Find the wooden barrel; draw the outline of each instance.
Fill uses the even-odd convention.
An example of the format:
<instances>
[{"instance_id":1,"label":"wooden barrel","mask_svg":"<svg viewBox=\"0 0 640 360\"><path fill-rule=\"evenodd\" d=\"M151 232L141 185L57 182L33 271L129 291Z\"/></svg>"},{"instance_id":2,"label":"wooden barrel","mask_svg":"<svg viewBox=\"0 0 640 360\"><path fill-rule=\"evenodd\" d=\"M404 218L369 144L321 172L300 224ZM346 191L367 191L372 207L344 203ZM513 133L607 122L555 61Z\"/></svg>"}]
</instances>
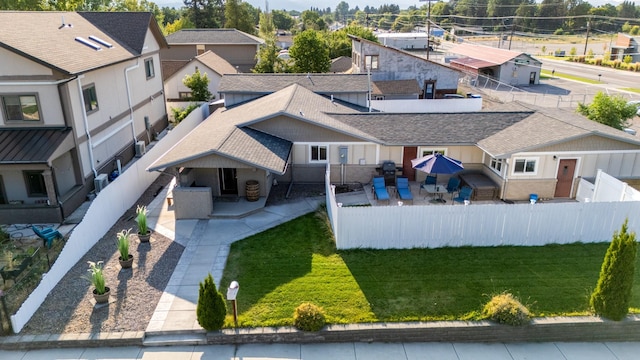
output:
<instances>
[{"instance_id":1,"label":"wooden barrel","mask_svg":"<svg viewBox=\"0 0 640 360\"><path fill-rule=\"evenodd\" d=\"M245 190L246 196L247 201L255 201L259 200L260 194L260 186L258 181L254 180L250 180L246 181L246 186Z\"/></svg>"}]
</instances>

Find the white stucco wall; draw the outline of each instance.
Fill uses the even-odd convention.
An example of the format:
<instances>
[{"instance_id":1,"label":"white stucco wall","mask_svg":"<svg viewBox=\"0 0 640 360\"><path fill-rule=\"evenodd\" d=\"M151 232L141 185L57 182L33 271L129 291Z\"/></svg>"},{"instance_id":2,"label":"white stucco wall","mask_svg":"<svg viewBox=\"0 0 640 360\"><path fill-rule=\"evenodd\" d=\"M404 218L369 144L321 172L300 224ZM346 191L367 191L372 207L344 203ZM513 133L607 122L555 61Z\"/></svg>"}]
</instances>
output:
<instances>
[{"instance_id":1,"label":"white stucco wall","mask_svg":"<svg viewBox=\"0 0 640 360\"><path fill-rule=\"evenodd\" d=\"M179 99L179 92L190 92L191 90L183 84L183 80L186 75L191 75L195 73L197 67L202 74L206 74L209 80L208 89L216 99L219 97L218 92L219 84L221 79L220 75L200 62L201 61L192 61L186 65L167 79L164 84L165 96L168 99Z\"/></svg>"}]
</instances>

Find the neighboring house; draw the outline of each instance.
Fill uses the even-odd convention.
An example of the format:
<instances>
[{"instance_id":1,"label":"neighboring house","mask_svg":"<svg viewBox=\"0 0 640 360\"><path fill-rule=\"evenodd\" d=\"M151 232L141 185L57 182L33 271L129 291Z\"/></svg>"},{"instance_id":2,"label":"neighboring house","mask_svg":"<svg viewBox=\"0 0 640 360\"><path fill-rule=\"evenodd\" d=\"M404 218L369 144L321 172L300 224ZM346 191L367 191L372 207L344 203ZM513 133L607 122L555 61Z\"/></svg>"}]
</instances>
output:
<instances>
[{"instance_id":1,"label":"neighboring house","mask_svg":"<svg viewBox=\"0 0 640 360\"><path fill-rule=\"evenodd\" d=\"M208 189L208 195L189 199L189 207L202 209L200 216L207 217L211 212L211 198L224 195L245 196L244 183L248 180L258 180L261 197L267 197L274 179L280 182L324 182L325 168L330 163L333 183L369 183L384 160L390 160L403 167L402 175L421 182L425 176L411 168L411 159L435 152L440 152L462 161L466 172L481 172L496 183L495 196L507 200L528 199L530 193L537 193L542 198L573 197L577 178L595 176L597 168L620 178L640 178L640 142L635 137L577 115L554 109L550 111L517 106L497 111L466 113L427 114L371 113L362 108L356 108L314 93L297 83L271 94L230 108L218 110L151 166L150 170L174 169L180 172L182 190L188 192L192 186ZM174 202L179 202L174 188ZM199 205L199 198L209 203Z\"/></svg>"},{"instance_id":2,"label":"neighboring house","mask_svg":"<svg viewBox=\"0 0 640 360\"><path fill-rule=\"evenodd\" d=\"M225 75L221 81L219 91L221 96L225 101L225 106L229 107L241 103L279 91L295 83L301 85L315 93L364 107L368 105L369 80L366 74L329 74L325 73L317 74L235 74Z\"/></svg>"},{"instance_id":3,"label":"neighboring house","mask_svg":"<svg viewBox=\"0 0 640 360\"><path fill-rule=\"evenodd\" d=\"M331 64L330 71L332 73L351 73L352 67L352 59L349 57L343 56L339 57L331 60Z\"/></svg>"},{"instance_id":4,"label":"neighboring house","mask_svg":"<svg viewBox=\"0 0 640 360\"><path fill-rule=\"evenodd\" d=\"M419 99L421 91L416 80L409 80L372 81L372 100L388 100L411 99Z\"/></svg>"},{"instance_id":5,"label":"neighboring house","mask_svg":"<svg viewBox=\"0 0 640 360\"><path fill-rule=\"evenodd\" d=\"M458 86L458 81L461 75L461 71L401 50L355 36L349 35L352 41L353 74L366 74L370 72L372 81L405 80L416 80L420 87L422 93L420 98L429 99L442 98L444 94L456 94Z\"/></svg>"},{"instance_id":6,"label":"neighboring house","mask_svg":"<svg viewBox=\"0 0 640 360\"><path fill-rule=\"evenodd\" d=\"M225 60L211 51L207 51L188 62L178 69L171 68L163 72L165 96L167 101L176 100L183 100L191 97L191 90L182 83L185 76L194 74L197 68L201 74L206 74L209 80L208 89L215 98L218 91L221 78L226 74L233 74L237 72L235 68Z\"/></svg>"},{"instance_id":7,"label":"neighboring house","mask_svg":"<svg viewBox=\"0 0 640 360\"><path fill-rule=\"evenodd\" d=\"M132 159L136 151L141 152L154 135L166 127L167 121L160 70L159 51L167 45L152 13L139 12L0 12L0 187L0 223L59 223L74 211L94 188L94 180L97 176L103 186L107 175L116 169L116 159L123 166Z\"/></svg>"},{"instance_id":8,"label":"neighboring house","mask_svg":"<svg viewBox=\"0 0 640 360\"><path fill-rule=\"evenodd\" d=\"M256 56L261 45L264 44L264 40L260 38L235 29L183 29L167 36L166 38L169 48L161 50L160 57L162 61L174 61L178 60L187 61L210 50L228 62L240 72L250 72L257 62Z\"/></svg>"},{"instance_id":9,"label":"neighboring house","mask_svg":"<svg viewBox=\"0 0 640 360\"><path fill-rule=\"evenodd\" d=\"M632 62L640 62L640 37L637 36L635 37L622 33L618 33L615 44L611 46L611 60L618 60L623 61L625 56L629 55L632 59L631 63Z\"/></svg>"},{"instance_id":10,"label":"neighboring house","mask_svg":"<svg viewBox=\"0 0 640 360\"><path fill-rule=\"evenodd\" d=\"M380 33L376 34L377 39L382 45L404 50L425 50L427 47L428 38L427 37L426 31L419 33ZM433 42L430 43L433 49L434 45Z\"/></svg>"},{"instance_id":11,"label":"neighboring house","mask_svg":"<svg viewBox=\"0 0 640 360\"><path fill-rule=\"evenodd\" d=\"M451 67L457 68L467 73L478 75L484 75L503 83L515 86L520 85L529 85L538 84L540 76L542 63L538 60L526 53L491 47L466 43L462 43L457 45L448 51L459 58L449 60Z\"/></svg>"}]
</instances>

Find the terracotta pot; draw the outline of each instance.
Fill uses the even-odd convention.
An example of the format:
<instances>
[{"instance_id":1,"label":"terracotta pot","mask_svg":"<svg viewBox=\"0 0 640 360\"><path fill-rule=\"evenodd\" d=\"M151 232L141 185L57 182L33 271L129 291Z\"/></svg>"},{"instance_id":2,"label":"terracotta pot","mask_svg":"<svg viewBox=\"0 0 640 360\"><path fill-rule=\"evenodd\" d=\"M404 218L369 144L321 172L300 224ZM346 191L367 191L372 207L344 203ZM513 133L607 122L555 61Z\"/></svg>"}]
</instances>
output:
<instances>
[{"instance_id":1,"label":"terracotta pot","mask_svg":"<svg viewBox=\"0 0 640 360\"><path fill-rule=\"evenodd\" d=\"M119 257L119 261L121 266L123 269L130 268L132 267L133 261L133 255L129 254L127 260L123 260L122 257Z\"/></svg>"},{"instance_id":2,"label":"terracotta pot","mask_svg":"<svg viewBox=\"0 0 640 360\"><path fill-rule=\"evenodd\" d=\"M97 294L96 290L94 287L93 294L94 298L97 304L101 304L108 303L110 294L110 289L109 287L105 287L105 291L106 290L104 294Z\"/></svg>"},{"instance_id":3,"label":"terracotta pot","mask_svg":"<svg viewBox=\"0 0 640 360\"><path fill-rule=\"evenodd\" d=\"M151 236L151 232L150 231L146 233L148 234L143 234L137 233L138 237L140 241L140 242L145 243L150 241Z\"/></svg>"}]
</instances>

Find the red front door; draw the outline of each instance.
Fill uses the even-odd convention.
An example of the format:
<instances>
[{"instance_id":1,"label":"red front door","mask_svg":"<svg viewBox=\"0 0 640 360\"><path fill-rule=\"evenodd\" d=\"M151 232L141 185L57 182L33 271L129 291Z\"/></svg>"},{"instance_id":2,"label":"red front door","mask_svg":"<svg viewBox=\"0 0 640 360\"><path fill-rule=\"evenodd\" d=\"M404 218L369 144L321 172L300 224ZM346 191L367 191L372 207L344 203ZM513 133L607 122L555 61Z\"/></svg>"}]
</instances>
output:
<instances>
[{"instance_id":1,"label":"red front door","mask_svg":"<svg viewBox=\"0 0 640 360\"><path fill-rule=\"evenodd\" d=\"M407 177L409 181L415 181L415 169L412 168L411 160L417 158L417 147L404 147L403 156L403 176Z\"/></svg>"},{"instance_id":2,"label":"red front door","mask_svg":"<svg viewBox=\"0 0 640 360\"><path fill-rule=\"evenodd\" d=\"M573 182L577 159L563 159L559 161L557 177L557 182L554 197L571 197L571 190Z\"/></svg>"}]
</instances>

